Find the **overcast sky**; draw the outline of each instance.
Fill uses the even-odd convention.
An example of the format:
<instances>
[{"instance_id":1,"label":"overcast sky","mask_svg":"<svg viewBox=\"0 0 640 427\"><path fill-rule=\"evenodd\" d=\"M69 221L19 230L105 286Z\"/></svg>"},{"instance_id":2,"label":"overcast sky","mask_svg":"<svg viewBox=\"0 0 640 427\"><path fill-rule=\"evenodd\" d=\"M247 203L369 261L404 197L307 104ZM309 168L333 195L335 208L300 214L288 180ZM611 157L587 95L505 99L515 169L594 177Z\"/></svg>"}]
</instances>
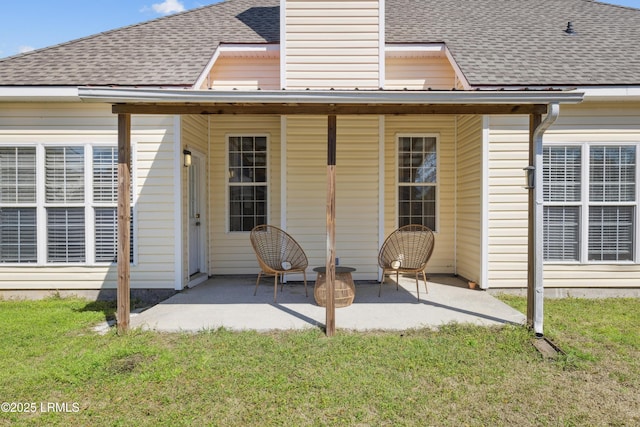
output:
<instances>
[{"instance_id":1,"label":"overcast sky","mask_svg":"<svg viewBox=\"0 0 640 427\"><path fill-rule=\"evenodd\" d=\"M221 0L3 0L0 12L0 58L39 48L50 46L82 37L171 14L219 2ZM606 2L640 9L640 0L612 0Z\"/></svg>"}]
</instances>

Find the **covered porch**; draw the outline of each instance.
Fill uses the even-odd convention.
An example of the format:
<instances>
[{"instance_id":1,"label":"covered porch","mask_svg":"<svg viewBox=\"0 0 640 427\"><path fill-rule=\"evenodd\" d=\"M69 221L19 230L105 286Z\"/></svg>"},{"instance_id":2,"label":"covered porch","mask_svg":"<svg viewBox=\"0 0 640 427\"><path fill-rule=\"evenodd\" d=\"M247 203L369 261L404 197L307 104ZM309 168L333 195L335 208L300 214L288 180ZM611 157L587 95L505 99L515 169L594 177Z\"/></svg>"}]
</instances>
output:
<instances>
[{"instance_id":1,"label":"covered porch","mask_svg":"<svg viewBox=\"0 0 640 427\"><path fill-rule=\"evenodd\" d=\"M573 92L543 91L444 91L440 92L348 91L305 91L230 93L224 92L94 88L82 88L80 92L82 100L113 103L113 112L119 116L119 175L120 179L119 204L119 241L123 246L118 256L118 260L126 260L130 251L128 244L128 173L131 139L131 114L158 114L178 116L239 115L274 116L284 118L291 116L324 116L328 118L326 129L327 142L326 221L326 258L328 293L333 289L336 260L336 176L337 118L351 116L399 117L404 115L423 116L469 116L477 118L493 115L526 115L530 116L529 155L529 213L528 308L527 321L538 333L542 335L542 245L541 174L530 173L542 164L542 135L557 117L559 103L576 103L582 101L582 94ZM118 287L118 328L123 332L128 326L129 267L127 263L120 261ZM379 237L386 235L396 215L385 212L386 200L395 200L395 194L385 192L387 182L380 181L376 197L367 199L377 201ZM335 328L336 318L333 303L329 300L326 312L327 334L331 335ZM380 158L394 159L394 154L386 155L382 150L392 146L388 138L375 147L380 151ZM476 226L485 213L476 202L474 213ZM275 216L280 216L282 224L289 224L289 211L282 210ZM392 130L380 121L378 139ZM377 171L379 176L386 174L385 166L381 162ZM475 136L482 135L482 124L477 122ZM476 266L484 265L481 257L476 257ZM470 140L466 141L479 149L478 141ZM541 116L549 113L543 122ZM290 170L281 166L280 171ZM274 157L286 160L282 155ZM459 128L454 127L454 136Z\"/></svg>"},{"instance_id":2,"label":"covered porch","mask_svg":"<svg viewBox=\"0 0 640 427\"><path fill-rule=\"evenodd\" d=\"M284 285L284 290L278 293L278 303L273 303L273 286L271 280L263 280L254 297L255 276L240 276L215 276L202 284L179 293L159 304L131 317L131 327L168 332L195 332L220 328L232 330L251 330L264 331L318 328L325 330L325 308L316 305L313 294L314 281L308 281L309 296L305 297L303 282L290 282ZM490 326L525 323L525 316L484 291L469 289L466 282L457 277L446 275L431 275L428 279L428 294L424 293L423 281L420 281L420 300L416 296L414 277L400 277L400 288L396 291L394 278L387 278L378 297L379 284L374 281L356 281L356 294L353 305L336 309L336 323L339 330L405 330L419 328L436 328L446 324L454 323Z\"/></svg>"}]
</instances>

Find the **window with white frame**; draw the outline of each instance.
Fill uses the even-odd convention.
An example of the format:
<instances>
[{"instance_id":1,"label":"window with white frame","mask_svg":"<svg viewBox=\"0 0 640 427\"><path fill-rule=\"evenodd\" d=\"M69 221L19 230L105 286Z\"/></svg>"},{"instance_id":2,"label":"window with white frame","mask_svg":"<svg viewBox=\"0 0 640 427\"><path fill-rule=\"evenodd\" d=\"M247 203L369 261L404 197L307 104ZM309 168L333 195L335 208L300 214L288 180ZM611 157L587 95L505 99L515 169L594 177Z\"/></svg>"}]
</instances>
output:
<instances>
[{"instance_id":1,"label":"window with white frame","mask_svg":"<svg viewBox=\"0 0 640 427\"><path fill-rule=\"evenodd\" d=\"M438 178L437 169L437 136L429 136L411 135L413 136L398 136L398 225L420 224L436 230L436 203Z\"/></svg>"},{"instance_id":2,"label":"window with white frame","mask_svg":"<svg viewBox=\"0 0 640 427\"><path fill-rule=\"evenodd\" d=\"M111 263L116 261L117 247L117 148L112 146L83 144L85 145L62 146L0 147L0 263L78 264Z\"/></svg>"},{"instance_id":3,"label":"window with white frame","mask_svg":"<svg viewBox=\"0 0 640 427\"><path fill-rule=\"evenodd\" d=\"M637 145L591 144L576 145L546 145L543 152L544 236L544 261L609 262L627 262L635 260L637 209Z\"/></svg>"},{"instance_id":4,"label":"window with white frame","mask_svg":"<svg viewBox=\"0 0 640 427\"><path fill-rule=\"evenodd\" d=\"M0 147L0 263L37 263L37 240L36 217L37 204L36 193L36 147Z\"/></svg>"},{"instance_id":5,"label":"window with white frame","mask_svg":"<svg viewBox=\"0 0 640 427\"><path fill-rule=\"evenodd\" d=\"M228 157L229 231L249 231L258 225L267 223L268 186L267 177L267 136L252 136L228 136Z\"/></svg>"}]
</instances>

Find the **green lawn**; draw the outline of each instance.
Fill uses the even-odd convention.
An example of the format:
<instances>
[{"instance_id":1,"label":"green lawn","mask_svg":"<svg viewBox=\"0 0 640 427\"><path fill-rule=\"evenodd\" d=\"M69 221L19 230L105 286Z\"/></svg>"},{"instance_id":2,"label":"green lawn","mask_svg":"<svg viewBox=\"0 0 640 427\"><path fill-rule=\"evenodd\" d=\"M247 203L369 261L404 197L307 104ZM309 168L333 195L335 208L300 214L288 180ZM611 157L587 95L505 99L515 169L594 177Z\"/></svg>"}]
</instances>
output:
<instances>
[{"instance_id":1,"label":"green lawn","mask_svg":"<svg viewBox=\"0 0 640 427\"><path fill-rule=\"evenodd\" d=\"M113 307L79 300L51 299L35 302L0 301L0 402L14 402L13 409L37 409L30 413L0 412L0 425L136 425L218 425L222 426L309 425L519 425L583 426L588 425L640 425L640 299L580 300L547 300L545 304L545 334L567 353L556 360L544 360L531 344L533 339L527 329L511 326L498 329L451 325L438 331L414 330L406 332L350 333L339 331L334 338L327 338L319 331L272 333L213 331L191 334L165 334L135 331L125 336L95 334L91 327L113 314ZM503 297L506 302L523 311L526 304L523 298Z\"/></svg>"}]
</instances>

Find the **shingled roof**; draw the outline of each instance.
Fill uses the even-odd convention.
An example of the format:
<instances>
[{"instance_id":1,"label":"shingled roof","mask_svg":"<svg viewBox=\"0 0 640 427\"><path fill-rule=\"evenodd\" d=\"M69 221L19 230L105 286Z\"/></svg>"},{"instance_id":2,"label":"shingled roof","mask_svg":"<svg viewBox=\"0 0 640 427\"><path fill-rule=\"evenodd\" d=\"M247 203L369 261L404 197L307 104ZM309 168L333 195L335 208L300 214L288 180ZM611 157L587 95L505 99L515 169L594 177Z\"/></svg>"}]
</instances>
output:
<instances>
[{"instance_id":1,"label":"shingled roof","mask_svg":"<svg viewBox=\"0 0 640 427\"><path fill-rule=\"evenodd\" d=\"M640 85L640 10L610 5L590 0L475 0L386 0L386 43L445 43L470 84L474 86L537 86ZM0 60L0 86L71 86L94 85L139 86L193 86L220 43L279 43L279 0L229 0L182 13L110 31ZM564 32L569 21L573 24L575 35Z\"/></svg>"}]
</instances>

